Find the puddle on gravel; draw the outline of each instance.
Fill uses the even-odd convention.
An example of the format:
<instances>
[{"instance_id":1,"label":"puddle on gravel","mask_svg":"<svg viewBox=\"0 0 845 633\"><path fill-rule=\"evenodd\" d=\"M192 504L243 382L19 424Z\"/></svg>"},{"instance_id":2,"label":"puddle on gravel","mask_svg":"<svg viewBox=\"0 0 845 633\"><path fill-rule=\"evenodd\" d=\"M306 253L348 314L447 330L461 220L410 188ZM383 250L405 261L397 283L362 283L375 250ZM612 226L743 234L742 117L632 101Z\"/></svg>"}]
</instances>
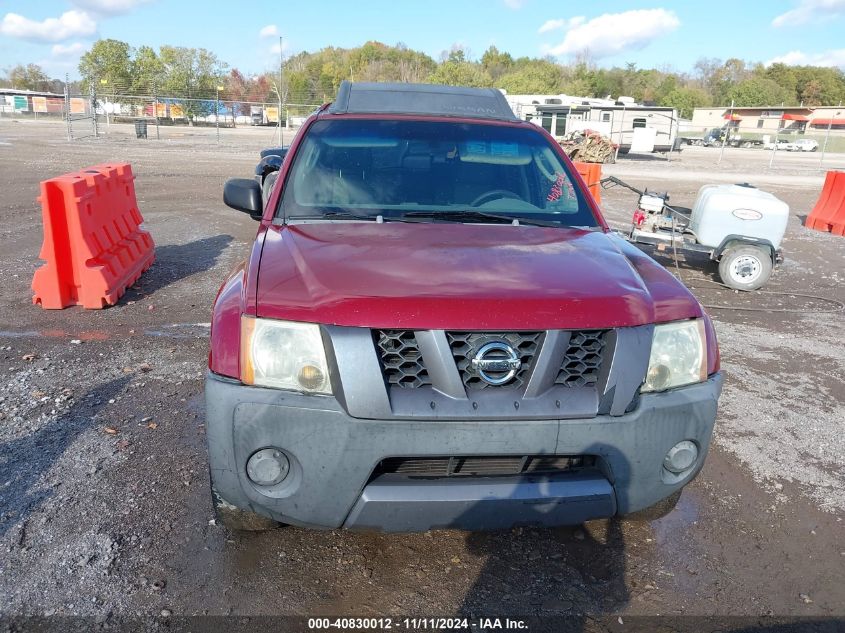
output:
<instances>
[{"instance_id":1,"label":"puddle on gravel","mask_svg":"<svg viewBox=\"0 0 845 633\"><path fill-rule=\"evenodd\" d=\"M674 542L693 525L697 522L700 511L697 497L693 490L685 489L675 509L665 517L650 523L657 545L664 546Z\"/></svg>"},{"instance_id":2,"label":"puddle on gravel","mask_svg":"<svg viewBox=\"0 0 845 633\"><path fill-rule=\"evenodd\" d=\"M174 324L161 326L157 328L148 328L144 330L144 334L150 336L176 338L205 338L209 336L210 328L210 323L183 323L181 324Z\"/></svg>"},{"instance_id":3,"label":"puddle on gravel","mask_svg":"<svg viewBox=\"0 0 845 633\"><path fill-rule=\"evenodd\" d=\"M18 339L35 338L64 338L83 341L100 341L112 339L128 338L134 335L126 328L114 331L98 330L75 332L57 329L16 331L10 330L0 330L0 338ZM196 338L208 338L210 329L210 323L177 323L146 328L140 332L146 336L181 339Z\"/></svg>"}]
</instances>

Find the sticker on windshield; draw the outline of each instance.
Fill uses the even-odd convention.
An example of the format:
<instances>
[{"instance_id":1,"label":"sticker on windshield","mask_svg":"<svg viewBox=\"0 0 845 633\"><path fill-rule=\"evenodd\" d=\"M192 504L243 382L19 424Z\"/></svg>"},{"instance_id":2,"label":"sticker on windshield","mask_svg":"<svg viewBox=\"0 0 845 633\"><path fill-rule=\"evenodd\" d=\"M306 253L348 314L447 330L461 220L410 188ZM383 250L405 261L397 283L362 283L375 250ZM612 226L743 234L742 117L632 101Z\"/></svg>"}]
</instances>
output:
<instances>
[{"instance_id":1,"label":"sticker on windshield","mask_svg":"<svg viewBox=\"0 0 845 633\"><path fill-rule=\"evenodd\" d=\"M566 188L566 197L570 199L575 198L575 193L574 188L571 182L564 173L559 173L547 197L547 202L556 202L562 198L564 191L564 185Z\"/></svg>"},{"instance_id":2,"label":"sticker on windshield","mask_svg":"<svg viewBox=\"0 0 845 633\"><path fill-rule=\"evenodd\" d=\"M470 141L465 144L468 154L487 154L487 144L484 142Z\"/></svg>"},{"instance_id":3,"label":"sticker on windshield","mask_svg":"<svg viewBox=\"0 0 845 633\"><path fill-rule=\"evenodd\" d=\"M519 155L518 143L500 142L491 142L490 146L491 154L494 156L502 156L513 157Z\"/></svg>"}]
</instances>

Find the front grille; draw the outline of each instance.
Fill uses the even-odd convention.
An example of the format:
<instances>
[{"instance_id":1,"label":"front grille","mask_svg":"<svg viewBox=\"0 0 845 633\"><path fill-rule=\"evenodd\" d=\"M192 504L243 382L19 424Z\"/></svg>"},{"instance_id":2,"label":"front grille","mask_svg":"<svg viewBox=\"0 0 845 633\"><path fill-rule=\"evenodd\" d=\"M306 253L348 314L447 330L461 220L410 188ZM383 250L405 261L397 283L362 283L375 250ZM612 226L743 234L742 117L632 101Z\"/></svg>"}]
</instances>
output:
<instances>
[{"instance_id":1,"label":"front grille","mask_svg":"<svg viewBox=\"0 0 845 633\"><path fill-rule=\"evenodd\" d=\"M428 373L426 369L413 331L403 330L380 330L375 332L375 337L385 379L389 385L404 388L415 388L431 384Z\"/></svg>"},{"instance_id":2,"label":"front grille","mask_svg":"<svg viewBox=\"0 0 845 633\"><path fill-rule=\"evenodd\" d=\"M490 342L506 342L517 352L522 364L515 377L501 387L518 390L523 388L527 382L544 338L545 332L468 332L448 331L446 335L458 371L464 386L468 391L475 391L494 386L481 379L472 366L472 359L481 347ZM390 387L413 388L428 386L432 384L413 330L374 330L374 336L385 381ZM569 345L554 381L557 386L580 387L593 385L597 382L607 335L607 330L571 331Z\"/></svg>"},{"instance_id":3,"label":"front grille","mask_svg":"<svg viewBox=\"0 0 845 633\"><path fill-rule=\"evenodd\" d=\"M555 381L556 384L572 387L579 387L596 383L602 359L602 353L605 343L606 331L572 331L567 351Z\"/></svg>"},{"instance_id":4,"label":"front grille","mask_svg":"<svg viewBox=\"0 0 845 633\"><path fill-rule=\"evenodd\" d=\"M595 466L595 456L569 456L542 455L538 456L484 456L442 457L404 457L383 459L377 467L374 475L385 474L399 474L412 477L500 476L534 474L557 474Z\"/></svg>"},{"instance_id":5,"label":"front grille","mask_svg":"<svg viewBox=\"0 0 845 633\"><path fill-rule=\"evenodd\" d=\"M471 364L473 356L486 343L497 341L507 342L516 351L522 362L522 366L511 381L502 387L521 388L527 380L533 360L539 349L543 336L543 332L518 332L496 333L466 332L447 332L447 338L463 383L466 388L472 390L478 390L493 386L480 378L473 369Z\"/></svg>"}]
</instances>

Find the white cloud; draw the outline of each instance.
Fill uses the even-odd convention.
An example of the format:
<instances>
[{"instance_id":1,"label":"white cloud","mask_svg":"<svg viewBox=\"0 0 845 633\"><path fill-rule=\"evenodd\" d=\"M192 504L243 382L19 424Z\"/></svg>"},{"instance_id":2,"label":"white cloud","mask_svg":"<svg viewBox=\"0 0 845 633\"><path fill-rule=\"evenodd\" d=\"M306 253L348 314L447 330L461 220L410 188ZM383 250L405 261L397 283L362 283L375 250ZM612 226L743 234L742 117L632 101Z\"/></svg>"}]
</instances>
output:
<instances>
[{"instance_id":1,"label":"white cloud","mask_svg":"<svg viewBox=\"0 0 845 633\"><path fill-rule=\"evenodd\" d=\"M582 24L587 20L584 16L579 16L568 19L568 20L564 18L547 20L537 31L541 34L566 28L573 28Z\"/></svg>"},{"instance_id":2,"label":"white cloud","mask_svg":"<svg viewBox=\"0 0 845 633\"><path fill-rule=\"evenodd\" d=\"M549 19L538 29L538 33L544 33L556 30L562 29L566 25L567 21L566 19Z\"/></svg>"},{"instance_id":3,"label":"white cloud","mask_svg":"<svg viewBox=\"0 0 845 633\"><path fill-rule=\"evenodd\" d=\"M797 50L791 51L783 55L775 57L765 62L766 67L776 63L781 63L787 65L804 65L834 67L845 68L845 49L834 49L819 53L810 54Z\"/></svg>"},{"instance_id":4,"label":"white cloud","mask_svg":"<svg viewBox=\"0 0 845 633\"><path fill-rule=\"evenodd\" d=\"M504 0L504 4L509 8L513 10L518 10L522 8L526 4L527 0Z\"/></svg>"},{"instance_id":5,"label":"white cloud","mask_svg":"<svg viewBox=\"0 0 845 633\"><path fill-rule=\"evenodd\" d=\"M76 42L68 45L58 44L52 45L51 52L54 57L78 57L88 48L84 43Z\"/></svg>"},{"instance_id":6,"label":"white cloud","mask_svg":"<svg viewBox=\"0 0 845 633\"><path fill-rule=\"evenodd\" d=\"M86 9L98 14L105 15L118 15L125 14L130 12L140 5L153 1L154 0L71 0L72 4L83 9Z\"/></svg>"},{"instance_id":7,"label":"white cloud","mask_svg":"<svg viewBox=\"0 0 845 633\"><path fill-rule=\"evenodd\" d=\"M636 50L645 47L654 39L674 30L681 24L674 12L663 9L645 9L628 11L612 14L605 14L587 21L581 19L567 25L567 30L563 41L555 46L547 47L546 52L553 55L570 55L586 52L597 58L609 56L632 49Z\"/></svg>"},{"instance_id":8,"label":"white cloud","mask_svg":"<svg viewBox=\"0 0 845 633\"><path fill-rule=\"evenodd\" d=\"M845 0L800 0L797 7L773 18L772 26L779 27L798 25L813 20L828 19L845 14Z\"/></svg>"},{"instance_id":9,"label":"white cloud","mask_svg":"<svg viewBox=\"0 0 845 633\"><path fill-rule=\"evenodd\" d=\"M48 18L40 22L32 20L15 13L7 13L0 23L0 34L16 38L46 42L58 42L75 37L81 37L93 35L97 29L97 23L84 11L71 10L64 13L58 18Z\"/></svg>"},{"instance_id":10,"label":"white cloud","mask_svg":"<svg viewBox=\"0 0 845 633\"><path fill-rule=\"evenodd\" d=\"M260 29L259 33L259 37L263 38L268 37L278 36L279 34L277 26L275 24L267 25Z\"/></svg>"}]
</instances>

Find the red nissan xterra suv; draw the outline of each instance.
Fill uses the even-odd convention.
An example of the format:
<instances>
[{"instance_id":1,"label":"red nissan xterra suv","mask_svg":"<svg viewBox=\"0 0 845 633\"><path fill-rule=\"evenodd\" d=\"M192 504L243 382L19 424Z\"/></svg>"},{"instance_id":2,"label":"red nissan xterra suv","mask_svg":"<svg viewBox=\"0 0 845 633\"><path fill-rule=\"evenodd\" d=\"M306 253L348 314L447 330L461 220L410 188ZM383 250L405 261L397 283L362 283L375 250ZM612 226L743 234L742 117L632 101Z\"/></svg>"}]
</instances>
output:
<instances>
[{"instance_id":1,"label":"red nissan xterra suv","mask_svg":"<svg viewBox=\"0 0 845 633\"><path fill-rule=\"evenodd\" d=\"M718 349L711 322L694 296L666 270L613 233L559 145L541 128L515 118L500 91L439 86L343 83L335 103L321 108L306 121L282 160L276 184L265 205L256 180L232 179L225 185L224 202L261 221L250 257L226 280L214 304L206 391L208 448L214 504L222 523L234 529L256 529L279 523L317 527L414 531L442 528L482 529L529 525L577 524L593 518L666 513L702 466L711 439L721 385Z\"/></svg>"}]
</instances>

